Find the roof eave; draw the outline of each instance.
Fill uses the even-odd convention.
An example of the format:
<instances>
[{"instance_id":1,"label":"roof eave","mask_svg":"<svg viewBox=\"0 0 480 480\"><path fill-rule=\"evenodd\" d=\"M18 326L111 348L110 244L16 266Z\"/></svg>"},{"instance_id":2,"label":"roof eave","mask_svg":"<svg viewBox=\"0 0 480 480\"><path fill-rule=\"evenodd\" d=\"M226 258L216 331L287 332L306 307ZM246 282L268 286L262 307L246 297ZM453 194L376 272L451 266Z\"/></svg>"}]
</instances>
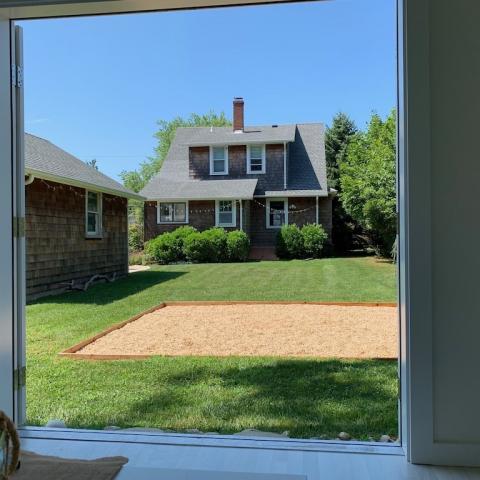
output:
<instances>
[{"instance_id":1,"label":"roof eave","mask_svg":"<svg viewBox=\"0 0 480 480\"><path fill-rule=\"evenodd\" d=\"M290 143L295 140L291 138L287 139L262 140L249 140L244 138L242 139L239 138L232 141L222 142L218 141L207 142L191 142L183 144L189 147L204 147L215 146L238 145L247 145L258 144L273 145L286 143Z\"/></svg>"},{"instance_id":2,"label":"roof eave","mask_svg":"<svg viewBox=\"0 0 480 480\"><path fill-rule=\"evenodd\" d=\"M125 192L123 191L100 186L86 182L81 181L57 175L44 172L27 167L25 167L25 173L28 175L32 175L36 178L77 187L121 197L134 200L146 201L146 198L133 192Z\"/></svg>"},{"instance_id":3,"label":"roof eave","mask_svg":"<svg viewBox=\"0 0 480 480\"><path fill-rule=\"evenodd\" d=\"M174 202L197 201L204 201L227 200L253 200L254 196L238 195L228 195L226 196L207 196L197 197L193 196L177 197L147 197L146 201L165 202Z\"/></svg>"}]
</instances>

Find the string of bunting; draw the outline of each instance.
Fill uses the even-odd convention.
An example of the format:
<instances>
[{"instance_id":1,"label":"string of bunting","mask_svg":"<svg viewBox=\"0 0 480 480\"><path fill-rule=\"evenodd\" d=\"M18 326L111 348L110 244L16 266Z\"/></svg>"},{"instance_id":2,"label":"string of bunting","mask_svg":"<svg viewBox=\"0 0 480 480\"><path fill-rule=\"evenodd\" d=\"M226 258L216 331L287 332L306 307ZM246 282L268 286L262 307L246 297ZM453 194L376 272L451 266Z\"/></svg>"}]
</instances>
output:
<instances>
[{"instance_id":1,"label":"string of bunting","mask_svg":"<svg viewBox=\"0 0 480 480\"><path fill-rule=\"evenodd\" d=\"M85 198L85 193L78 192L78 188L71 186L62 184L52 185L48 182L43 179L35 178L44 184L50 190L55 191L59 190L60 191L67 191L72 193L78 197ZM121 197L102 195L102 201L111 202L122 201Z\"/></svg>"}]
</instances>

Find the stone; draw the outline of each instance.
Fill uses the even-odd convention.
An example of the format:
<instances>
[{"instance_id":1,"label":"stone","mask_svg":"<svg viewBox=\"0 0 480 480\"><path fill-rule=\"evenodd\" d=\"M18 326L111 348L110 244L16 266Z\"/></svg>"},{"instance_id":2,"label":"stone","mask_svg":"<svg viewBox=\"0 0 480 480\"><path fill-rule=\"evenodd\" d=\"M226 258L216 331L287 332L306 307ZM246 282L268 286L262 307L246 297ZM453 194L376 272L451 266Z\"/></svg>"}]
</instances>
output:
<instances>
[{"instance_id":1,"label":"stone","mask_svg":"<svg viewBox=\"0 0 480 480\"><path fill-rule=\"evenodd\" d=\"M392 441L391 437L388 435L382 435L379 440L379 441L383 443L387 443Z\"/></svg>"},{"instance_id":2,"label":"stone","mask_svg":"<svg viewBox=\"0 0 480 480\"><path fill-rule=\"evenodd\" d=\"M46 425L47 428L67 428L65 423L63 420L55 419L51 419L53 420L49 420Z\"/></svg>"},{"instance_id":3,"label":"stone","mask_svg":"<svg viewBox=\"0 0 480 480\"><path fill-rule=\"evenodd\" d=\"M188 429L184 431L186 432L184 433L193 434L202 434L203 436L204 432L203 432L198 429Z\"/></svg>"},{"instance_id":4,"label":"stone","mask_svg":"<svg viewBox=\"0 0 480 480\"><path fill-rule=\"evenodd\" d=\"M203 434L208 435L219 435L219 432L206 432Z\"/></svg>"},{"instance_id":5,"label":"stone","mask_svg":"<svg viewBox=\"0 0 480 480\"><path fill-rule=\"evenodd\" d=\"M288 438L290 432L286 431L285 431L280 434L281 433L263 431L255 429L246 429L232 435L237 436L244 436L265 437Z\"/></svg>"},{"instance_id":6,"label":"stone","mask_svg":"<svg viewBox=\"0 0 480 480\"><path fill-rule=\"evenodd\" d=\"M351 435L346 432L340 432L338 436L338 440L339 439L343 441L347 441L351 439Z\"/></svg>"},{"instance_id":7,"label":"stone","mask_svg":"<svg viewBox=\"0 0 480 480\"><path fill-rule=\"evenodd\" d=\"M121 430L125 432L127 431L134 432L159 433L165 433L164 430L158 428L142 427L132 427L123 429Z\"/></svg>"},{"instance_id":8,"label":"stone","mask_svg":"<svg viewBox=\"0 0 480 480\"><path fill-rule=\"evenodd\" d=\"M110 431L121 430L121 427L115 426L111 425L113 426L108 426L104 427L105 432L106 431Z\"/></svg>"}]
</instances>

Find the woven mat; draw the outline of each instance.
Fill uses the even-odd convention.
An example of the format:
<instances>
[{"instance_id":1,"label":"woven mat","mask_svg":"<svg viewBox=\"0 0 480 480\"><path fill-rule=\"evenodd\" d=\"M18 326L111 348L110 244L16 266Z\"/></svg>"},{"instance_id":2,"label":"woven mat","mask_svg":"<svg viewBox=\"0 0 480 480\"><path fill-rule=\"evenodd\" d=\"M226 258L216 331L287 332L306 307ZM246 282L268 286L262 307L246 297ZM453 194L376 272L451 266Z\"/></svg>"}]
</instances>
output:
<instances>
[{"instance_id":1,"label":"woven mat","mask_svg":"<svg viewBox=\"0 0 480 480\"><path fill-rule=\"evenodd\" d=\"M114 457L102 458L91 460L66 459L58 457L44 456L28 452L22 451L20 458L20 467L10 480L110 480L114 479L124 464L128 463L128 459L124 457Z\"/></svg>"}]
</instances>

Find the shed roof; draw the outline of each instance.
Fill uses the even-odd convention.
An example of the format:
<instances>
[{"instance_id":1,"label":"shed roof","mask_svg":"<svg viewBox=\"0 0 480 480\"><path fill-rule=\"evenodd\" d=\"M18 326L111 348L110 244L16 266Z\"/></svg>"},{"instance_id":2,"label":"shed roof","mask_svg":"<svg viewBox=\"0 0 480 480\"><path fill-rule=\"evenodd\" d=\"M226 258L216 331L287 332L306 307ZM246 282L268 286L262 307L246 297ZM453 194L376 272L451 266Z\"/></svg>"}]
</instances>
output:
<instances>
[{"instance_id":1,"label":"shed roof","mask_svg":"<svg viewBox=\"0 0 480 480\"><path fill-rule=\"evenodd\" d=\"M45 139L26 133L25 136L25 170L26 174L31 174L39 178L69 185L92 189L106 193L123 197L135 199L144 200L144 197L126 188L118 182L109 177Z\"/></svg>"}]
</instances>

